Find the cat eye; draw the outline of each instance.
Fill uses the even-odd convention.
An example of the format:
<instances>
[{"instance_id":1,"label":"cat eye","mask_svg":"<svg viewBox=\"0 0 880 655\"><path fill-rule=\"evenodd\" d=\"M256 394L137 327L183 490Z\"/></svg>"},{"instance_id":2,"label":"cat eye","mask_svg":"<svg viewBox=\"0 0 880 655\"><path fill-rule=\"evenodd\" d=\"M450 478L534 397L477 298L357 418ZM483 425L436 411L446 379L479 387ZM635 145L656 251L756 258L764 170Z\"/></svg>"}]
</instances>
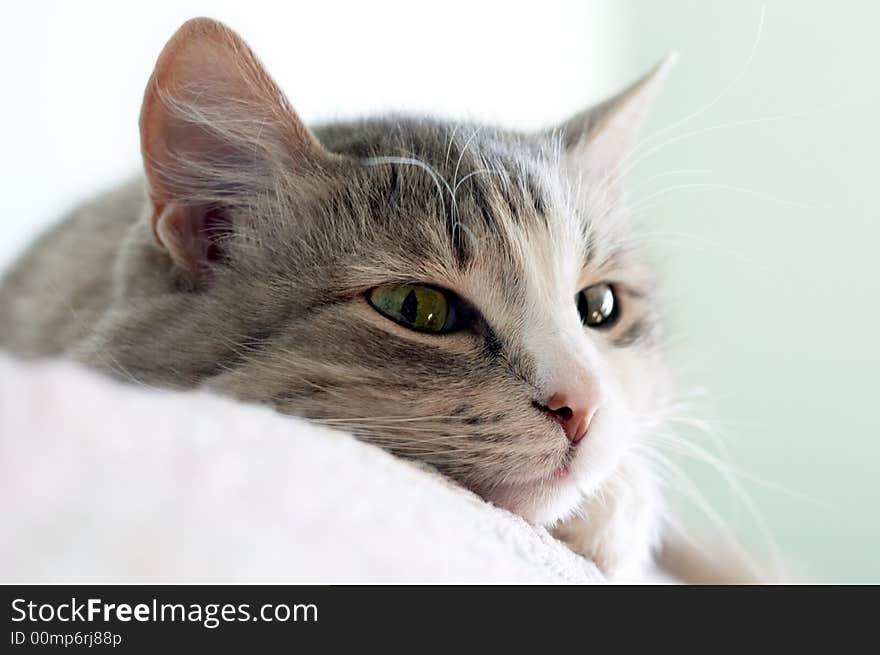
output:
<instances>
[{"instance_id":1,"label":"cat eye","mask_svg":"<svg viewBox=\"0 0 880 655\"><path fill-rule=\"evenodd\" d=\"M599 329L609 328L616 322L619 316L619 307L612 285L601 283L588 287L577 294L576 299L577 307L583 323L589 327Z\"/></svg>"},{"instance_id":2,"label":"cat eye","mask_svg":"<svg viewBox=\"0 0 880 655\"><path fill-rule=\"evenodd\" d=\"M450 331L454 327L455 315L454 303L446 292L432 287L410 284L377 287L371 290L368 297L371 305L381 314L403 326L418 331L432 333L442 333Z\"/></svg>"}]
</instances>

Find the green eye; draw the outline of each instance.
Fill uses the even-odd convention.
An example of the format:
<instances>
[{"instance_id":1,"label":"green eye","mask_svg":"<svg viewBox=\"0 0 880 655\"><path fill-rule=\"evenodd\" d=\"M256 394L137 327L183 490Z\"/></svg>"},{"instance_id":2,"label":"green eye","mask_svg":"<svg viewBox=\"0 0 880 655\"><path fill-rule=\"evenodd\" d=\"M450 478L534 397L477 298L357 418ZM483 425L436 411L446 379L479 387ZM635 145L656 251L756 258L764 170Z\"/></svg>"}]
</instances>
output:
<instances>
[{"instance_id":1,"label":"green eye","mask_svg":"<svg viewBox=\"0 0 880 655\"><path fill-rule=\"evenodd\" d=\"M401 285L378 287L370 291L369 302L378 312L407 328L423 332L440 333L448 331L453 321L453 311L446 293L434 288L418 285L405 284Z\"/></svg>"},{"instance_id":2,"label":"green eye","mask_svg":"<svg viewBox=\"0 0 880 655\"><path fill-rule=\"evenodd\" d=\"M576 297L577 306L583 323L589 327L599 329L609 328L616 322L619 316L619 307L612 285L601 283L590 286L578 293Z\"/></svg>"}]
</instances>

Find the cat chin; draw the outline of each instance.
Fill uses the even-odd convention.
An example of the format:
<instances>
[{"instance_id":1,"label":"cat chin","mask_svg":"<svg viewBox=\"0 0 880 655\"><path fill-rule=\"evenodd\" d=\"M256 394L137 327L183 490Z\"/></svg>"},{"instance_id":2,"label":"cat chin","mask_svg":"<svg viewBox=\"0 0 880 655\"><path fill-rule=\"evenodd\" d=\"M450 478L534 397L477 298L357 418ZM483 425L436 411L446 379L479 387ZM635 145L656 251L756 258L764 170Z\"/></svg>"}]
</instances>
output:
<instances>
[{"instance_id":1,"label":"cat chin","mask_svg":"<svg viewBox=\"0 0 880 655\"><path fill-rule=\"evenodd\" d=\"M496 505L520 516L536 525L550 525L571 514L580 503L582 495L575 481L567 480L545 480L506 486L502 489L496 489L487 499Z\"/></svg>"},{"instance_id":2,"label":"cat chin","mask_svg":"<svg viewBox=\"0 0 880 655\"><path fill-rule=\"evenodd\" d=\"M622 453L615 442L608 438L612 436L607 430L593 436L592 441L582 445L563 473L558 472L544 479L495 487L488 497L493 503L521 516L536 525L551 526L576 514L582 506L585 499L595 495L620 466Z\"/></svg>"}]
</instances>

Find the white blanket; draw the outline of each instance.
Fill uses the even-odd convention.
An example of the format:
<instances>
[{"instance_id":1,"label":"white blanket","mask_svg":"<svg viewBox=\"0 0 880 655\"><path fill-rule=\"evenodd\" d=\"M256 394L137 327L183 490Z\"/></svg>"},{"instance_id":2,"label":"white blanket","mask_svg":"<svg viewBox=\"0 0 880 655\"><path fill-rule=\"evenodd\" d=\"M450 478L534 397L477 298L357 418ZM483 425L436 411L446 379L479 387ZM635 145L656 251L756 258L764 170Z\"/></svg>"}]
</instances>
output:
<instances>
[{"instance_id":1,"label":"white blanket","mask_svg":"<svg viewBox=\"0 0 880 655\"><path fill-rule=\"evenodd\" d=\"M0 582L429 583L586 583L603 581L595 566L567 550L551 536L440 477L343 434L204 392L176 393L120 384L65 362L25 364L0 355Z\"/></svg>"}]
</instances>

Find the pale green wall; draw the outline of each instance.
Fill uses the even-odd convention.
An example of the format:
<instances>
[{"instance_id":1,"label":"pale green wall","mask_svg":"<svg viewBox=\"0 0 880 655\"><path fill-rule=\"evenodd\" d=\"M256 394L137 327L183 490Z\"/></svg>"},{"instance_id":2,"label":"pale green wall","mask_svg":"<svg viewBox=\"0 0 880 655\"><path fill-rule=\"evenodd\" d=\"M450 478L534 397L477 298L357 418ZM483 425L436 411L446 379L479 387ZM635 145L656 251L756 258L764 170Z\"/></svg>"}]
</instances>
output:
<instances>
[{"instance_id":1,"label":"pale green wall","mask_svg":"<svg viewBox=\"0 0 880 655\"><path fill-rule=\"evenodd\" d=\"M671 144L639 163L630 178L634 203L668 187L707 185L671 190L648 201L640 213L663 274L675 351L689 384L702 386L708 394L702 414L714 419L727 442L730 463L767 483L743 482L775 541L801 580L880 582L880 476L880 402L878 330L880 283L880 222L877 207L880 94L878 82L880 3L629 1L608 3L624 11L633 55L620 75L635 75L669 49L678 49L682 57L643 135L649 135L707 105L742 73L742 78L708 110L671 131L667 137L705 130ZM761 546L760 528L718 475L692 463L688 468L703 493L746 541ZM749 67L743 72L756 37L763 4L767 4L762 33ZM710 169L705 172L671 172L683 169ZM688 509L691 524L697 513Z\"/></svg>"}]
</instances>

